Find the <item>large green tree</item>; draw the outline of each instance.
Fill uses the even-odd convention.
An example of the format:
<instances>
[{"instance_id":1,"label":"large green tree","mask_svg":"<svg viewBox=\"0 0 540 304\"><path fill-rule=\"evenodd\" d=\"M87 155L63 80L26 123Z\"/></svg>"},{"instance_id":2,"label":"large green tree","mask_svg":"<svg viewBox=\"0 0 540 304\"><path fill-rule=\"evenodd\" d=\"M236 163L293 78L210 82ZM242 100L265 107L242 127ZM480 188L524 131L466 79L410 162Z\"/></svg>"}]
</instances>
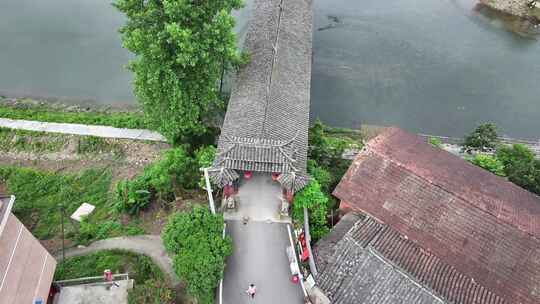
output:
<instances>
[{"instance_id":1,"label":"large green tree","mask_svg":"<svg viewBox=\"0 0 540 304\"><path fill-rule=\"evenodd\" d=\"M225 258L232 253L232 242L229 236L223 237L224 220L222 215L213 215L205 207L195 206L191 212L182 212L171 215L161 234L167 252L172 255L175 273L185 282L188 293L197 298L199 304L212 304L214 297L214 291L223 275L225 264Z\"/></svg>"},{"instance_id":2,"label":"large green tree","mask_svg":"<svg viewBox=\"0 0 540 304\"><path fill-rule=\"evenodd\" d=\"M134 73L135 95L141 104L151 125L172 141L180 141L203 135L208 129L205 122L212 110L219 107L220 103L216 89L223 67L240 64L241 55L237 52L235 35L233 29L235 22L230 13L234 9L239 9L242 5L242 0L117 0L112 4L127 16L127 22L120 30L123 46L135 54L135 58L130 62L129 67Z\"/></svg>"}]
</instances>

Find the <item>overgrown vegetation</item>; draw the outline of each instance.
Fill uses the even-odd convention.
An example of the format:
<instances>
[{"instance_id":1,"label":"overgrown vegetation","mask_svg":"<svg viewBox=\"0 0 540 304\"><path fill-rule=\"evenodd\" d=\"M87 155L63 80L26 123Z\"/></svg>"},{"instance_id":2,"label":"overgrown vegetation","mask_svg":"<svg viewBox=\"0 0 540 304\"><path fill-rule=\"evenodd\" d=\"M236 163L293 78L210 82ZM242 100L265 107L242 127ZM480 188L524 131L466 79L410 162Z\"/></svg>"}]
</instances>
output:
<instances>
[{"instance_id":1,"label":"overgrown vegetation","mask_svg":"<svg viewBox=\"0 0 540 304\"><path fill-rule=\"evenodd\" d=\"M316 179L312 179L310 183L299 192L295 194L294 201L292 205L292 217L296 222L303 223L304 221L304 207L308 208L310 230L313 243L315 242L328 233L330 229L327 224L326 214L329 208L328 203L329 201L327 196L321 191L321 187Z\"/></svg>"},{"instance_id":2,"label":"overgrown vegetation","mask_svg":"<svg viewBox=\"0 0 540 304\"><path fill-rule=\"evenodd\" d=\"M30 120L46 122L69 123L85 124L90 125L102 125L120 128L146 129L150 126L146 123L142 114L134 112L84 112L72 112L55 110L42 106L34 106L20 107L4 106L0 105L0 117L4 118L15 119Z\"/></svg>"},{"instance_id":3,"label":"overgrown vegetation","mask_svg":"<svg viewBox=\"0 0 540 304\"><path fill-rule=\"evenodd\" d=\"M67 136L59 134L48 133L28 131L18 130L14 130L0 127L0 151L35 152L56 152L62 149L68 140Z\"/></svg>"},{"instance_id":4,"label":"overgrown vegetation","mask_svg":"<svg viewBox=\"0 0 540 304\"><path fill-rule=\"evenodd\" d=\"M107 141L107 139L91 136L83 136L78 138L77 144L77 148L76 152L79 154L87 154L108 153L112 153L116 157L121 157L125 154L122 148L119 144L112 144Z\"/></svg>"},{"instance_id":5,"label":"overgrown vegetation","mask_svg":"<svg viewBox=\"0 0 540 304\"><path fill-rule=\"evenodd\" d=\"M435 137L429 137L428 139L428 143L434 147L439 148L443 147L442 146L442 142L439 138Z\"/></svg>"},{"instance_id":6,"label":"overgrown vegetation","mask_svg":"<svg viewBox=\"0 0 540 304\"><path fill-rule=\"evenodd\" d=\"M198 168L195 160L189 156L183 147L178 147L166 151L160 160L144 168L143 173L130 180L125 180L118 183L116 189L116 210L120 212L126 212L133 215L146 208L153 198L166 202L175 200L175 196L183 190L195 188L198 178Z\"/></svg>"},{"instance_id":7,"label":"overgrown vegetation","mask_svg":"<svg viewBox=\"0 0 540 304\"><path fill-rule=\"evenodd\" d=\"M243 5L241 0L164 1L116 0L113 5L127 17L127 21L120 31L124 47L135 54L135 59L130 62L129 68L134 74L135 94L151 124L172 142L186 142L191 138L201 136L208 132L207 122L210 118L213 110L220 107L221 102L217 90L217 84L223 69L240 64L243 60L236 48L236 39L233 30L235 22L230 13L234 9L238 9Z\"/></svg>"},{"instance_id":8,"label":"overgrown vegetation","mask_svg":"<svg viewBox=\"0 0 540 304\"><path fill-rule=\"evenodd\" d=\"M353 148L360 149L362 144L360 139L353 139L342 134L341 136L328 135L331 129L323 125L320 121L316 121L309 129L309 143L308 158L312 161L310 166L307 167L310 174L321 175L313 170L325 170L329 175L330 181L319 181L323 189L332 190L339 182L350 165L351 161L342 158L343 154L347 148ZM329 176L325 174L325 180Z\"/></svg>"},{"instance_id":9,"label":"overgrown vegetation","mask_svg":"<svg viewBox=\"0 0 540 304\"><path fill-rule=\"evenodd\" d=\"M83 244L99 239L123 235L131 235L145 233L132 222L126 226L120 224L109 212L108 204L111 175L107 169L89 169L77 174L61 174L11 166L0 166L0 184L4 184L9 192L17 195L17 201L13 208L14 213L37 238L45 240L59 236L61 231L62 207L64 211L64 220L66 237ZM87 218L83 220L78 227L70 222L69 217L82 203L90 203L96 207L95 211Z\"/></svg>"},{"instance_id":10,"label":"overgrown vegetation","mask_svg":"<svg viewBox=\"0 0 540 304\"><path fill-rule=\"evenodd\" d=\"M211 166L213 161L214 160L217 149L213 146L203 146L198 149L195 153L195 157L197 162L198 168L207 168ZM200 172L199 174L200 176L198 184L198 186L202 189L206 187L204 178L204 174Z\"/></svg>"},{"instance_id":11,"label":"overgrown vegetation","mask_svg":"<svg viewBox=\"0 0 540 304\"><path fill-rule=\"evenodd\" d=\"M536 159L534 154L531 150L524 146L519 144L517 144L510 147L506 146L503 146L499 148L496 154L497 159L504 165L504 172L510 181L536 194L540 195L540 160Z\"/></svg>"},{"instance_id":12,"label":"overgrown vegetation","mask_svg":"<svg viewBox=\"0 0 540 304\"><path fill-rule=\"evenodd\" d=\"M128 273L130 278L135 280L133 289L129 291L129 304L161 304L174 303L174 292L163 273L152 261L149 257L132 253L127 251L115 250L107 250L83 256L69 258L57 265L55 276L55 280L75 279L83 277L102 276L104 270L109 269L114 273Z\"/></svg>"},{"instance_id":13,"label":"overgrown vegetation","mask_svg":"<svg viewBox=\"0 0 540 304\"><path fill-rule=\"evenodd\" d=\"M78 174L58 174L11 166L0 166L0 182L6 185L10 193L15 193L17 197L17 202L14 206L13 211L19 218L32 232L38 239L50 239L59 233L61 220L61 205L63 204L67 218L83 203L89 203L96 206L96 210L92 217L92 221L99 219L101 220L107 217L105 205L107 201L111 178L110 172L106 170L89 169ZM69 229L73 227L65 227Z\"/></svg>"},{"instance_id":14,"label":"overgrown vegetation","mask_svg":"<svg viewBox=\"0 0 540 304\"><path fill-rule=\"evenodd\" d=\"M228 237L222 238L224 221L222 215L212 215L207 208L196 206L191 211L172 214L162 233L162 238L168 253L172 255L174 269L177 275L186 283L188 293L198 299L198 303L205 304L213 303L214 291L223 275L225 264L225 258L232 253L232 240Z\"/></svg>"},{"instance_id":15,"label":"overgrown vegetation","mask_svg":"<svg viewBox=\"0 0 540 304\"><path fill-rule=\"evenodd\" d=\"M471 159L470 160L472 163L493 173L499 176L506 176L504 164L498 159L496 157L489 155L477 154Z\"/></svg>"},{"instance_id":16,"label":"overgrown vegetation","mask_svg":"<svg viewBox=\"0 0 540 304\"><path fill-rule=\"evenodd\" d=\"M520 144L515 144L511 146L500 144L497 140L497 134L495 125L491 124L483 124L466 137L464 150L469 151L473 150L482 152L491 151L496 151L494 155L476 154L470 161L474 164L500 176L507 177L510 181L523 188L540 196L540 160L536 158L534 152L524 145Z\"/></svg>"},{"instance_id":17,"label":"overgrown vegetation","mask_svg":"<svg viewBox=\"0 0 540 304\"><path fill-rule=\"evenodd\" d=\"M470 134L465 137L464 141L463 146L466 151L471 151L473 150L485 152L494 150L498 144L498 138L497 129L495 125L491 123L486 123L479 126Z\"/></svg>"}]
</instances>

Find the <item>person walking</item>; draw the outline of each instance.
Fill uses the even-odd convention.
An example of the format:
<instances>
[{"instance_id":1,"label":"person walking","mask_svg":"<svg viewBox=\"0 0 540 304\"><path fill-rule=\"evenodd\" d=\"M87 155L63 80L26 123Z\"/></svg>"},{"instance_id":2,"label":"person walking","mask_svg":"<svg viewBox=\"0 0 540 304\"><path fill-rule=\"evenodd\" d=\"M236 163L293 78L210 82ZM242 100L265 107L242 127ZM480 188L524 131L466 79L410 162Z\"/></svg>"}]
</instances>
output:
<instances>
[{"instance_id":1,"label":"person walking","mask_svg":"<svg viewBox=\"0 0 540 304\"><path fill-rule=\"evenodd\" d=\"M247 294L253 299L255 295L256 291L256 286L254 284L250 284L247 290L246 291Z\"/></svg>"}]
</instances>

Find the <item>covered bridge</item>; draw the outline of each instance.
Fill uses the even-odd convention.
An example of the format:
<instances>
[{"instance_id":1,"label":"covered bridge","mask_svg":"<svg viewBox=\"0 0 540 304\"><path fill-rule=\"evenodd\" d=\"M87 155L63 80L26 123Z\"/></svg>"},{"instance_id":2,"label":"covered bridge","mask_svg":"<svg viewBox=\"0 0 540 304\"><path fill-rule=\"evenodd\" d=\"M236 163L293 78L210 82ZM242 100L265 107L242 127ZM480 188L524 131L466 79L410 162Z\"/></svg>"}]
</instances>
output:
<instances>
[{"instance_id":1,"label":"covered bridge","mask_svg":"<svg viewBox=\"0 0 540 304\"><path fill-rule=\"evenodd\" d=\"M253 172L265 172L273 175L291 195L307 184L306 164L308 143L312 41L312 0L255 0L254 15L251 19L246 37L244 48L250 55L250 62L238 72L229 103L218 144L218 151L212 167L209 172L214 183L220 187L229 187L242 173L248 176Z\"/></svg>"}]
</instances>

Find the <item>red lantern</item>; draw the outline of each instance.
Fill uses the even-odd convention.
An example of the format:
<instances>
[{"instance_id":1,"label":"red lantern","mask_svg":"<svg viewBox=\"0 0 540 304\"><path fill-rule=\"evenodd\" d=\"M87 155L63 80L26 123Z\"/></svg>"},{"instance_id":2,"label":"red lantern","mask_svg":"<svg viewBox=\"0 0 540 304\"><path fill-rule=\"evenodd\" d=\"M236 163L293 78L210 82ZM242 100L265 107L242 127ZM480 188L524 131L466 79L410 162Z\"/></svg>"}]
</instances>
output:
<instances>
[{"instance_id":1,"label":"red lantern","mask_svg":"<svg viewBox=\"0 0 540 304\"><path fill-rule=\"evenodd\" d=\"M295 284L298 284L299 283L299 279L298 275L293 275L291 278L291 282Z\"/></svg>"},{"instance_id":2,"label":"red lantern","mask_svg":"<svg viewBox=\"0 0 540 304\"><path fill-rule=\"evenodd\" d=\"M275 172L273 173L272 174L272 179L273 181L277 181L280 174L280 173Z\"/></svg>"},{"instance_id":3,"label":"red lantern","mask_svg":"<svg viewBox=\"0 0 540 304\"><path fill-rule=\"evenodd\" d=\"M292 192L287 190L285 194L285 197L289 203L292 203L293 202L293 198L294 196Z\"/></svg>"},{"instance_id":4,"label":"red lantern","mask_svg":"<svg viewBox=\"0 0 540 304\"><path fill-rule=\"evenodd\" d=\"M250 171L245 171L244 174L244 178L246 179L250 179L252 176L252 172Z\"/></svg>"},{"instance_id":5,"label":"red lantern","mask_svg":"<svg viewBox=\"0 0 540 304\"><path fill-rule=\"evenodd\" d=\"M225 185L223 190L223 194L225 198L227 198L231 196L233 193L234 195L234 190L232 186L230 185Z\"/></svg>"}]
</instances>

